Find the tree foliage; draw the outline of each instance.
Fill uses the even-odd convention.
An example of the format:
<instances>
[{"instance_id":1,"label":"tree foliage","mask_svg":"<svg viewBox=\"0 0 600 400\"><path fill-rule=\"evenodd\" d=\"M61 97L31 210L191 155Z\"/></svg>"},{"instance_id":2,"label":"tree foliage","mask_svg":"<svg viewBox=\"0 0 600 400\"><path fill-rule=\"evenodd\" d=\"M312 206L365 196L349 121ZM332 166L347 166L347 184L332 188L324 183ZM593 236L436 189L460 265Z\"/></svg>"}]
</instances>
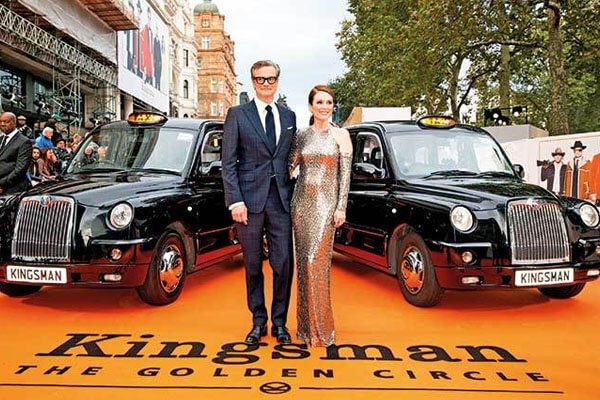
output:
<instances>
[{"instance_id":1,"label":"tree foliage","mask_svg":"<svg viewBox=\"0 0 600 400\"><path fill-rule=\"evenodd\" d=\"M457 119L477 98L478 116L485 107L511 104L528 104L531 122L550 129L551 133L597 129L600 125L600 0L580 2L560 0L349 0L349 10L353 17L343 22L338 37L338 48L348 67L348 72L332 83L346 112L354 105L375 106L410 106L418 113L450 112Z\"/></svg>"}]
</instances>

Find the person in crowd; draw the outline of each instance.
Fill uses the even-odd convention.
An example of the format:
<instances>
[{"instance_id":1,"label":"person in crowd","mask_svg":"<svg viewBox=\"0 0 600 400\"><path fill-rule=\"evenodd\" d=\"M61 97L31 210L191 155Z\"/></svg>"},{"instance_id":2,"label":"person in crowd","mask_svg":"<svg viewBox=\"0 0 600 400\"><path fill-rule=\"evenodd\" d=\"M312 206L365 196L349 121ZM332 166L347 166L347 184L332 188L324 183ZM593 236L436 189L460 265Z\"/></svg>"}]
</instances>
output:
<instances>
[{"instance_id":1,"label":"person in crowd","mask_svg":"<svg viewBox=\"0 0 600 400\"><path fill-rule=\"evenodd\" d=\"M561 148L557 148L551 154L553 158L553 162L543 164L541 171L541 181L546 181L548 190L559 196L565 195L565 175L567 170L567 166L563 161L564 153Z\"/></svg>"},{"instance_id":2,"label":"person in crowd","mask_svg":"<svg viewBox=\"0 0 600 400\"><path fill-rule=\"evenodd\" d=\"M17 128L19 132L19 133L33 141L35 139L33 131L27 124L27 120L26 116L20 114L17 118Z\"/></svg>"},{"instance_id":3,"label":"person in crowd","mask_svg":"<svg viewBox=\"0 0 600 400\"><path fill-rule=\"evenodd\" d=\"M57 127L57 122L61 122L61 118L60 115L55 113L51 115L51 116L46 123L45 127L48 127L52 129L52 135L51 139L53 144L55 145L60 138L63 138L63 134L61 130Z\"/></svg>"},{"instance_id":4,"label":"person in crowd","mask_svg":"<svg viewBox=\"0 0 600 400\"><path fill-rule=\"evenodd\" d=\"M52 141L52 137L54 132L51 127L46 127L42 130L42 134L35 140L35 146L41 149L50 148L54 148L54 144Z\"/></svg>"},{"instance_id":5,"label":"person in crowd","mask_svg":"<svg viewBox=\"0 0 600 400\"><path fill-rule=\"evenodd\" d=\"M98 159L97 158L95 154L94 148L91 146L87 146L84 151L84 155L82 159L80 161L82 166L88 165L96 163Z\"/></svg>"},{"instance_id":6,"label":"person in crowd","mask_svg":"<svg viewBox=\"0 0 600 400\"><path fill-rule=\"evenodd\" d=\"M52 148L46 148L40 150L41 154L40 158L42 161L40 164L40 174L43 181L50 180L55 180L60 174L60 164Z\"/></svg>"},{"instance_id":7,"label":"person in crowd","mask_svg":"<svg viewBox=\"0 0 600 400\"><path fill-rule=\"evenodd\" d=\"M71 156L66 147L66 143L65 139L60 138L62 139L57 140L56 147L54 150L56 156L61 163L62 164L66 163L70 158Z\"/></svg>"},{"instance_id":8,"label":"person in crowd","mask_svg":"<svg viewBox=\"0 0 600 400\"><path fill-rule=\"evenodd\" d=\"M20 133L16 127L16 115L10 112L3 112L0 117L0 194L11 194L20 192L26 190L30 187L30 182L27 176L28 169L31 161L32 153L32 146L31 141Z\"/></svg>"},{"instance_id":9,"label":"person in crowd","mask_svg":"<svg viewBox=\"0 0 600 400\"><path fill-rule=\"evenodd\" d=\"M32 157L28 172L33 187L43 180L42 179L41 171L44 161L41 157L41 151L38 147L32 146Z\"/></svg>"},{"instance_id":10,"label":"person in crowd","mask_svg":"<svg viewBox=\"0 0 600 400\"><path fill-rule=\"evenodd\" d=\"M294 170L299 166L299 172L291 203L291 210L295 249L298 293L297 302L297 337L310 346L329 346L335 342L335 330L330 295L330 274L335 230L344 223L347 199L349 190L352 154L352 145L348 131L337 127L330 123L336 96L330 87L323 85L316 85L310 92L308 98L309 109L312 115L309 127L296 133L290 153L290 176L294 175Z\"/></svg>"},{"instance_id":11,"label":"person in crowd","mask_svg":"<svg viewBox=\"0 0 600 400\"><path fill-rule=\"evenodd\" d=\"M78 146L80 143L82 139L81 135L76 133L77 134L74 134L72 138L73 142L73 144Z\"/></svg>"},{"instance_id":12,"label":"person in crowd","mask_svg":"<svg viewBox=\"0 0 600 400\"><path fill-rule=\"evenodd\" d=\"M257 344L267 331L266 327L268 315L265 303L262 255L263 233L265 231L269 245L269 261L273 274L273 293L271 311L271 333L279 343L291 343L291 336L286 326L293 273L292 238L289 204L291 193L291 183L287 173L288 156L293 135L296 129L296 116L291 110L274 102L281 70L278 65L269 60L255 62L250 70L256 97L252 102L229 108L225 121L222 145L222 157L223 177L226 205L231 212L242 245L246 276L247 303L252 315L252 327L245 339L246 344Z\"/></svg>"},{"instance_id":13,"label":"person in crowd","mask_svg":"<svg viewBox=\"0 0 600 400\"><path fill-rule=\"evenodd\" d=\"M590 176L591 162L584 157L583 152L587 148L581 141L576 140L571 148L573 150L574 154L573 160L568 163L565 175L565 192L566 196L582 199L588 199L590 192Z\"/></svg>"}]
</instances>

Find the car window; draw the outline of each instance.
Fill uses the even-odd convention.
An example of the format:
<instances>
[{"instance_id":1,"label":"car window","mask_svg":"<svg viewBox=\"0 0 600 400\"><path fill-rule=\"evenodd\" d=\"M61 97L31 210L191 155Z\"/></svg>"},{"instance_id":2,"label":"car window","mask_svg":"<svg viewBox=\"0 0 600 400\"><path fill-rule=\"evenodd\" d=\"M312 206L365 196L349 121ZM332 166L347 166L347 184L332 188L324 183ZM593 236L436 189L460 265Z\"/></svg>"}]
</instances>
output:
<instances>
[{"instance_id":1,"label":"car window","mask_svg":"<svg viewBox=\"0 0 600 400\"><path fill-rule=\"evenodd\" d=\"M356 137L356 142L354 152L354 163L364 163L371 164L379 168L384 168L382 146L378 136L369 132L360 132Z\"/></svg>"},{"instance_id":2,"label":"car window","mask_svg":"<svg viewBox=\"0 0 600 400\"><path fill-rule=\"evenodd\" d=\"M221 162L221 151L223 131L212 131L206 133L202 144L201 153L201 158L200 171L203 175L216 176L221 176L222 165Z\"/></svg>"},{"instance_id":3,"label":"car window","mask_svg":"<svg viewBox=\"0 0 600 400\"><path fill-rule=\"evenodd\" d=\"M390 136L393 157L401 173L406 176L425 176L435 172L458 170L476 173L489 172L505 172L509 174L514 174L509 162L500 150L499 146L487 135L478 133L449 130L426 131L410 132Z\"/></svg>"},{"instance_id":4,"label":"car window","mask_svg":"<svg viewBox=\"0 0 600 400\"><path fill-rule=\"evenodd\" d=\"M161 170L181 174L190 161L195 135L193 131L159 127L132 127L122 124L115 127L104 128L86 137L69 166L67 173L90 172L97 170L112 170L117 171L140 170Z\"/></svg>"}]
</instances>

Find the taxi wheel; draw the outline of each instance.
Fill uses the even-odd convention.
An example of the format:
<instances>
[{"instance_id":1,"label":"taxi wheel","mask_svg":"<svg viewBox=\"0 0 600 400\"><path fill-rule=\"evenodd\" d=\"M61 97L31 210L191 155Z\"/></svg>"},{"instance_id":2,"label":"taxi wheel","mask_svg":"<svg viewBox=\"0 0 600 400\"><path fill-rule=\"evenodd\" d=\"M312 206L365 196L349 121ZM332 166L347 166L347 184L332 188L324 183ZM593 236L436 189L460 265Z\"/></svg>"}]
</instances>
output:
<instances>
[{"instance_id":1,"label":"taxi wheel","mask_svg":"<svg viewBox=\"0 0 600 400\"><path fill-rule=\"evenodd\" d=\"M40 290L42 286L28 285L23 285L15 284L0 282L0 292L10 297L18 297L30 295L35 293Z\"/></svg>"},{"instance_id":2,"label":"taxi wheel","mask_svg":"<svg viewBox=\"0 0 600 400\"><path fill-rule=\"evenodd\" d=\"M152 305L166 305L175 301L179 296L183 288L186 274L186 256L184 244L178 234L171 232L167 232L162 236L157 245L146 277L145 283L137 289L138 294L143 301Z\"/></svg>"},{"instance_id":3,"label":"taxi wheel","mask_svg":"<svg viewBox=\"0 0 600 400\"><path fill-rule=\"evenodd\" d=\"M443 290L439 285L436 278L434 269L429 251L421 236L413 232L406 235L402 240L399 251L399 265L397 269L397 275L400 285L401 291L406 300L411 304L420 307L429 307L437 305L441 300Z\"/></svg>"},{"instance_id":4,"label":"taxi wheel","mask_svg":"<svg viewBox=\"0 0 600 400\"><path fill-rule=\"evenodd\" d=\"M550 298L559 299L567 299L575 296L579 294L585 287L585 283L577 283L575 284L566 286L556 287L538 288L539 291L544 295Z\"/></svg>"}]
</instances>

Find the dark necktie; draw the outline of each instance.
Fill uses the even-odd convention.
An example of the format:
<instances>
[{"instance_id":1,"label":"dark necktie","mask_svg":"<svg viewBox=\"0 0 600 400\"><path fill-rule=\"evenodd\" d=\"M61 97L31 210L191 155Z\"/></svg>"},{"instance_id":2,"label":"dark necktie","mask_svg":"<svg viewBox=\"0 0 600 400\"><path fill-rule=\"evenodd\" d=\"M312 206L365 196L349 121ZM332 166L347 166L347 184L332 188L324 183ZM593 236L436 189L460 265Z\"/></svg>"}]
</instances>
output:
<instances>
[{"instance_id":1,"label":"dark necktie","mask_svg":"<svg viewBox=\"0 0 600 400\"><path fill-rule=\"evenodd\" d=\"M3 134L1 139L0 140L0 152L3 149L7 138L7 135L5 134Z\"/></svg>"},{"instance_id":2,"label":"dark necktie","mask_svg":"<svg viewBox=\"0 0 600 400\"><path fill-rule=\"evenodd\" d=\"M265 108L267 111L265 122L266 131L266 135L268 139L271 150L274 150L276 147L276 139L275 126L274 117L271 105L267 105Z\"/></svg>"}]
</instances>

